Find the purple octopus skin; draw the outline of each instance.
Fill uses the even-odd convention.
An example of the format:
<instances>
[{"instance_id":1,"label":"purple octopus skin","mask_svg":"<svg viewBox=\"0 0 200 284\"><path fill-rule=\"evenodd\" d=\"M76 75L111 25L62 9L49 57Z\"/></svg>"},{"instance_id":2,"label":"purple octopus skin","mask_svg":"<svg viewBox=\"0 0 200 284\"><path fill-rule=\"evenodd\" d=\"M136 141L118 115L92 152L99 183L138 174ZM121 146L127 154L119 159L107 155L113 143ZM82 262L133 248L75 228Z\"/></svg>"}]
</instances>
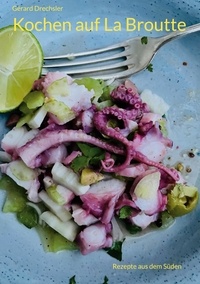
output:
<instances>
[{"instance_id":1,"label":"purple octopus skin","mask_svg":"<svg viewBox=\"0 0 200 284\"><path fill-rule=\"evenodd\" d=\"M149 112L150 110L147 104L142 102L142 101L139 95L136 91L131 88L127 88L123 85L121 85L112 91L111 96L114 102L124 103L127 105L126 109L142 109L144 113L145 112Z\"/></svg>"},{"instance_id":2,"label":"purple octopus skin","mask_svg":"<svg viewBox=\"0 0 200 284\"><path fill-rule=\"evenodd\" d=\"M69 129L54 130L44 129L30 141L26 144L20 148L16 149L16 153L24 162L28 167L33 168L38 167L41 163L41 154L46 150L57 145L59 145L65 142L84 142L92 144L116 154L120 154L120 155L124 154L124 150L116 146L109 144L89 135L85 134L82 130L67 130Z\"/></svg>"},{"instance_id":3,"label":"purple octopus skin","mask_svg":"<svg viewBox=\"0 0 200 284\"><path fill-rule=\"evenodd\" d=\"M119 128L113 128L108 126L108 122L110 118L114 116L116 119L124 121L126 119L131 119L135 121L139 121L142 117L143 113L145 113L149 111L147 104L143 104L138 94L128 89L124 86L120 86L115 90L113 91L111 95L114 100L127 103L129 109L121 109L117 107L108 107L103 109L99 111L94 114L94 125L98 131L109 137L114 139L119 142L125 147L126 151L126 158L123 164L117 166L109 167L104 167L104 160L102 163L104 170L108 172L118 172L124 169L129 166L132 160L144 163L150 166L156 167L164 171L172 177L175 181L179 180L179 176L176 170L170 169L159 163L148 159L145 155L138 151L137 152L134 141L130 141L120 133ZM145 129L145 127L142 132L146 131L150 129L151 131L152 124ZM162 140L162 134L161 137Z\"/></svg>"},{"instance_id":4,"label":"purple octopus skin","mask_svg":"<svg viewBox=\"0 0 200 284\"><path fill-rule=\"evenodd\" d=\"M89 190L84 194L80 196L80 198L83 203L82 207L97 218L101 218L100 219L103 224L109 224L114 214L114 212L115 206L120 196L124 193L126 185L126 183L117 179L112 178L114 179L104 180L103 180L95 184L92 184Z\"/></svg>"}]
</instances>

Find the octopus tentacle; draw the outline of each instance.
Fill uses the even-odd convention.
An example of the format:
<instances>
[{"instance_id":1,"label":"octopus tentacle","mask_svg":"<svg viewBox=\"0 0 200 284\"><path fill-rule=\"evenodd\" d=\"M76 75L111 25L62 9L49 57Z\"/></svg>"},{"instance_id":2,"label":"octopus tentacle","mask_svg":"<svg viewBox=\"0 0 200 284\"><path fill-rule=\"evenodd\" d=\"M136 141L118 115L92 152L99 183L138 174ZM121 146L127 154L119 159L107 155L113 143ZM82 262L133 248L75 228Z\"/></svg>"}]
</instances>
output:
<instances>
[{"instance_id":1,"label":"octopus tentacle","mask_svg":"<svg viewBox=\"0 0 200 284\"><path fill-rule=\"evenodd\" d=\"M141 99L139 94L134 90L131 88L127 88L123 85L121 85L112 91L111 96L113 100L113 101L126 103L127 107L131 108L139 109L143 109L143 112L148 112L150 111L149 106L145 103L143 103Z\"/></svg>"},{"instance_id":2,"label":"octopus tentacle","mask_svg":"<svg viewBox=\"0 0 200 284\"><path fill-rule=\"evenodd\" d=\"M121 155L124 154L124 150L121 148L114 145L109 144L99 139L84 133L82 130L70 130L66 129L60 130L44 130L36 136L30 141L25 145L17 149L17 153L28 167L33 168L38 166L38 159L41 153L50 148L57 145L61 144L65 142L84 142L89 143L104 149L113 153Z\"/></svg>"},{"instance_id":3,"label":"octopus tentacle","mask_svg":"<svg viewBox=\"0 0 200 284\"><path fill-rule=\"evenodd\" d=\"M102 162L102 166L105 171L110 172L117 172L125 168L134 160L147 164L147 165L156 167L164 171L176 181L179 180L179 176L176 170L170 169L165 166L164 165L149 159L143 154L135 150L134 141L130 141L120 133L119 127L113 128L109 127L108 123L110 116L114 117L120 121L124 121L128 119L139 122L143 114L144 113L149 111L148 106L142 102L138 94L131 89L127 89L125 86L121 85L110 94L114 101L124 102L128 105L128 109L123 109L116 107L108 107L101 110L95 113L94 118L94 125L101 133L114 139L123 144L126 150L125 149L126 158L124 162L120 165L115 166L111 167L111 166L107 167L104 160ZM147 132L153 126L151 122L150 124L142 128L142 132Z\"/></svg>"},{"instance_id":4,"label":"octopus tentacle","mask_svg":"<svg viewBox=\"0 0 200 284\"><path fill-rule=\"evenodd\" d=\"M105 135L113 138L122 143L126 145L127 143L127 139L117 130L107 125L109 120L110 114L119 120L123 120L124 118L124 110L119 110L118 108L114 107L108 107L100 111L98 111L94 116L94 124L99 131Z\"/></svg>"}]
</instances>

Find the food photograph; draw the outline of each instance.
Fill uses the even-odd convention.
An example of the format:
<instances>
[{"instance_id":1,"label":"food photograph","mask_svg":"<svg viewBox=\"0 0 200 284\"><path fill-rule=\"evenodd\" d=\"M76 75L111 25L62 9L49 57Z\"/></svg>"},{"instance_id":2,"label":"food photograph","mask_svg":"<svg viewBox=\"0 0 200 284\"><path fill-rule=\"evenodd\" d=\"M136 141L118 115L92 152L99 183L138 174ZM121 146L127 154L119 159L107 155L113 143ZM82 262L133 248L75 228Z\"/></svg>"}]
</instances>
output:
<instances>
[{"instance_id":1,"label":"food photograph","mask_svg":"<svg viewBox=\"0 0 200 284\"><path fill-rule=\"evenodd\" d=\"M175 284L200 283L200 197L200 127L200 4L199 0L171 1L88 0L14 1L2 0L0 11L0 284L130 284L134 283Z\"/></svg>"}]
</instances>

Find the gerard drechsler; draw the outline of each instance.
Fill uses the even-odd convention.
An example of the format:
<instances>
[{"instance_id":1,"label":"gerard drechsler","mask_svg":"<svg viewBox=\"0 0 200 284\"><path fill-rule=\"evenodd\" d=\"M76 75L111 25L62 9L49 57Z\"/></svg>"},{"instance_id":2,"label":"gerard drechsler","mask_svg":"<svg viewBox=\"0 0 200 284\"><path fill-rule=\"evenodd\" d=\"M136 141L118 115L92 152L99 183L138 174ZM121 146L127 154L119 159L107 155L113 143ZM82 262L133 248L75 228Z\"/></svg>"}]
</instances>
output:
<instances>
[{"instance_id":1,"label":"gerard drechsler","mask_svg":"<svg viewBox=\"0 0 200 284\"><path fill-rule=\"evenodd\" d=\"M46 12L58 12L63 10L63 7L61 6L39 6L35 5L33 6L12 6L12 10L16 12L33 12L31 11L37 12L41 12L39 11Z\"/></svg>"}]
</instances>

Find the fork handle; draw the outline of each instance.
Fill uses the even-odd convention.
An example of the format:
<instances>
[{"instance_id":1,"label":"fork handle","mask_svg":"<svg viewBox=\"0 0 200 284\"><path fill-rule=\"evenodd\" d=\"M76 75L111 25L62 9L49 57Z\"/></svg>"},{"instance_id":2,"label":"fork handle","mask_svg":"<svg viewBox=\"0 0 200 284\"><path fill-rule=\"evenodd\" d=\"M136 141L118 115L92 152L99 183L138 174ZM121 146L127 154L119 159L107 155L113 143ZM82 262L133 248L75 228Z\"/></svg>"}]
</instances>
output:
<instances>
[{"instance_id":1,"label":"fork handle","mask_svg":"<svg viewBox=\"0 0 200 284\"><path fill-rule=\"evenodd\" d=\"M192 33L199 31L200 31L200 23L190 26L186 27L184 31L180 31L180 30L172 32L164 36L156 38L158 39L158 43L159 47L164 44L174 39L179 38L181 37L189 34Z\"/></svg>"}]
</instances>

